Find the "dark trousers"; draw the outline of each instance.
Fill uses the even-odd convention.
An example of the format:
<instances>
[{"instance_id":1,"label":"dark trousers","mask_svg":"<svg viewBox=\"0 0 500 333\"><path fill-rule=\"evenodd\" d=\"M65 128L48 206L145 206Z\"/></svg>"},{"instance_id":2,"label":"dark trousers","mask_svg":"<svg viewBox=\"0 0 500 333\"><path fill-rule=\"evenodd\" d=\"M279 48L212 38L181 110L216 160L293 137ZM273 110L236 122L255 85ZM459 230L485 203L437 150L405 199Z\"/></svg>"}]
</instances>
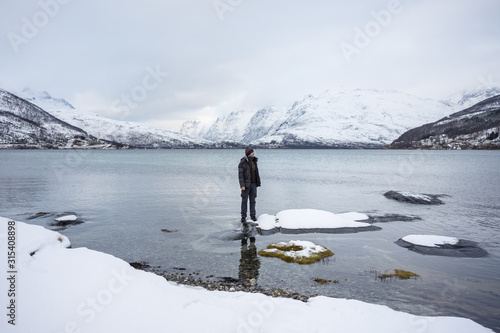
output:
<instances>
[{"instance_id":1,"label":"dark trousers","mask_svg":"<svg viewBox=\"0 0 500 333\"><path fill-rule=\"evenodd\" d=\"M249 200L250 202L250 216L252 217L256 215L256 211L255 206L256 206L257 188L257 184L252 182L250 187L245 187L245 188L244 192L242 189L241 194L242 199L241 206L241 216L246 219L247 213L247 204Z\"/></svg>"}]
</instances>

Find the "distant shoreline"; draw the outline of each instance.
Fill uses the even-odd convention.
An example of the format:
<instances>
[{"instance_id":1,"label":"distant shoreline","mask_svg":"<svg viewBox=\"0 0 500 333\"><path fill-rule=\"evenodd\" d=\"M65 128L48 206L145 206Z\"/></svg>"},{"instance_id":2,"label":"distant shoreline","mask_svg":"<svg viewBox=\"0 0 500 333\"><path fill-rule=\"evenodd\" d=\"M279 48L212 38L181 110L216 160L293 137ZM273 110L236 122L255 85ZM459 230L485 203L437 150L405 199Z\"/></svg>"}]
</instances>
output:
<instances>
[{"instance_id":1,"label":"distant shoreline","mask_svg":"<svg viewBox=\"0 0 500 333\"><path fill-rule=\"evenodd\" d=\"M70 147L44 147L28 145L0 145L0 150L222 150L243 149L248 146L234 147L157 147L127 147L105 146ZM500 145L490 145L492 146L480 147L452 148L445 148L441 147L437 148L433 147L428 148L414 147L396 148L387 146L375 147L342 147L320 146L311 146L269 147L251 146L256 149L275 150L423 150L427 151L440 150L500 150Z\"/></svg>"}]
</instances>

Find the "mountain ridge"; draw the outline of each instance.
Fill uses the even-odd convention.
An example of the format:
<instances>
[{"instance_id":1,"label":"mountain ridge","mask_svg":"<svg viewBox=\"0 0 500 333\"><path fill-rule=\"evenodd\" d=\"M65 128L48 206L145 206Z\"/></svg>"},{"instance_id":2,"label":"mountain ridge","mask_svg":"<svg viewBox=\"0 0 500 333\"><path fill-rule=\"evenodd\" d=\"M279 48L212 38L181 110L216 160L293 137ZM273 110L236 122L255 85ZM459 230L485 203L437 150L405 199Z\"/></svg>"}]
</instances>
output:
<instances>
[{"instance_id":1,"label":"mountain ridge","mask_svg":"<svg viewBox=\"0 0 500 333\"><path fill-rule=\"evenodd\" d=\"M200 137L208 140L229 139L244 144L262 147L301 147L350 148L357 147L370 148L381 147L390 143L406 130L426 122L438 119L452 112L451 108L444 103L396 91L381 91L373 89L347 89L340 88L328 90L317 96L307 95L293 103L291 107L285 110L272 107L263 108L256 111L237 111L223 117L219 117L215 122L201 130L202 124L195 122L184 123L183 130L190 129L192 134L197 132ZM253 132L253 136L243 134Z\"/></svg>"},{"instance_id":2,"label":"mountain ridge","mask_svg":"<svg viewBox=\"0 0 500 333\"><path fill-rule=\"evenodd\" d=\"M64 146L69 144L70 140L78 138L79 142L84 141L93 141L97 144L96 139L83 130L75 126L61 120L53 116L39 107L5 90L0 89L0 140L3 144L40 145L48 147L53 146Z\"/></svg>"},{"instance_id":3,"label":"mountain ridge","mask_svg":"<svg viewBox=\"0 0 500 333\"><path fill-rule=\"evenodd\" d=\"M483 147L487 146L493 149L496 145L494 141L492 146L491 141L497 138L500 131L500 94L489 98L461 111L456 112L434 122L425 124L410 130L404 133L390 145L395 148L409 148L427 146L443 148L457 148L463 146Z\"/></svg>"},{"instance_id":4,"label":"mountain ridge","mask_svg":"<svg viewBox=\"0 0 500 333\"><path fill-rule=\"evenodd\" d=\"M138 148L199 148L212 145L204 140L188 137L179 133L164 129L151 128L140 123L125 121L114 120L74 108L70 103L61 98L54 98L46 92L37 93L25 88L23 94L24 99L29 100L40 105L51 115L77 127L83 129L97 138L108 141L115 142L125 145Z\"/></svg>"},{"instance_id":5,"label":"mountain ridge","mask_svg":"<svg viewBox=\"0 0 500 333\"><path fill-rule=\"evenodd\" d=\"M22 97L11 94L25 101L27 110L36 110L37 118L50 116L65 124L65 130L79 131L80 135L111 141L138 148L234 148L250 145L261 148L381 148L395 142L398 137L414 128L451 117L466 110L457 108L500 90L492 87L456 94L444 101L438 101L398 91L386 91L374 89L349 89L339 88L327 90L317 96L309 94L296 101L288 108L269 106L255 110L237 110L219 117L213 122L208 124L195 120L183 122L180 132L152 128L139 123L109 119L98 115L76 109L68 102L62 98L54 98L47 92L34 92L26 88L21 92ZM24 127L38 133L36 121L15 106L18 101L10 104L4 101L1 115L4 133L8 128L5 124L12 123L14 128ZM42 133L45 137L50 130L44 129ZM49 123L59 123L52 119Z\"/></svg>"}]
</instances>

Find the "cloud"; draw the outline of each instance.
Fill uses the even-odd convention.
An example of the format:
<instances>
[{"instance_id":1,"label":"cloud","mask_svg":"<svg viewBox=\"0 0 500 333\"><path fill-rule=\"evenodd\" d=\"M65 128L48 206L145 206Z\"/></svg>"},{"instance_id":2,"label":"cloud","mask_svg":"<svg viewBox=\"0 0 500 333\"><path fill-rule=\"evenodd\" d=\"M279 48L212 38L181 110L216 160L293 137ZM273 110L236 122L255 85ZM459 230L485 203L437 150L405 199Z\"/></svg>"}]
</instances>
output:
<instances>
[{"instance_id":1,"label":"cloud","mask_svg":"<svg viewBox=\"0 0 500 333\"><path fill-rule=\"evenodd\" d=\"M66 98L76 106L109 117L175 126L183 120L214 117L234 110L258 108L273 104L286 107L307 93L318 94L327 89L339 86L400 90L426 97L443 98L459 89L477 86L478 77L491 77L500 81L500 66L498 58L500 27L496 14L500 8L498 1L488 0L477 2L462 0L447 2L399 0L383 1L317 1L211 0L129 1L108 0L87 2L54 0L42 0L38 2L6 2L0 15L1 44L0 86L8 90L21 90L25 87L48 91L54 96ZM158 67L170 74L157 86L141 96L139 91L149 68ZM135 91L138 100L133 101L137 106L119 109L115 102ZM348 60L340 45L355 45L356 50ZM13 34L24 38L25 42L12 45ZM222 13L214 4L228 5ZM30 23L34 27L28 36Z\"/></svg>"}]
</instances>

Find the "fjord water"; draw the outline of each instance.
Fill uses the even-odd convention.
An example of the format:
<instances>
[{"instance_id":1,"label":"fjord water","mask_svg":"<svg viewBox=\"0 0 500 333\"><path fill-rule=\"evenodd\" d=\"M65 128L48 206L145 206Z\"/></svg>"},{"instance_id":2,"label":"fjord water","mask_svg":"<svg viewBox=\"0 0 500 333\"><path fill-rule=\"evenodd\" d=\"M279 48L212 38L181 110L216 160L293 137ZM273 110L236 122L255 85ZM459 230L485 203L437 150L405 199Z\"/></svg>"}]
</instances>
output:
<instances>
[{"instance_id":1,"label":"fjord water","mask_svg":"<svg viewBox=\"0 0 500 333\"><path fill-rule=\"evenodd\" d=\"M244 267L241 242L228 240L225 236L240 228L239 219L240 192L237 176L237 166L243 150L130 150L108 151L71 150L59 151L0 151L0 216L58 229L49 225L58 214L74 213L84 222L59 231L68 236L74 247L85 247L112 254L129 262L144 261L169 272L181 272L201 278L237 277L242 270L255 270L250 273L261 287L290 289L308 295L318 294L388 305L395 309L422 315L447 315L467 317L495 330L500 331L500 226L499 171L500 153L496 151L398 151L376 150L256 150L262 180L257 199L257 213L275 214L284 209L307 208L327 210L336 213L354 211L377 216L388 214L415 215L422 220L378 223L382 230L347 234L278 234L256 237L257 251L277 241L308 240L325 246L336 254L329 259L312 265L289 264L274 258L261 258L258 267ZM475 241L490 254L483 258L457 258L421 255L398 246L393 242L409 234L442 235ZM382 196L388 190L445 195L443 205L429 206L400 203ZM380 280L377 276L395 269L407 270L419 274L420 278L409 280ZM326 284L315 283L316 278L333 281ZM34 218L38 212L48 213Z\"/></svg>"}]
</instances>

